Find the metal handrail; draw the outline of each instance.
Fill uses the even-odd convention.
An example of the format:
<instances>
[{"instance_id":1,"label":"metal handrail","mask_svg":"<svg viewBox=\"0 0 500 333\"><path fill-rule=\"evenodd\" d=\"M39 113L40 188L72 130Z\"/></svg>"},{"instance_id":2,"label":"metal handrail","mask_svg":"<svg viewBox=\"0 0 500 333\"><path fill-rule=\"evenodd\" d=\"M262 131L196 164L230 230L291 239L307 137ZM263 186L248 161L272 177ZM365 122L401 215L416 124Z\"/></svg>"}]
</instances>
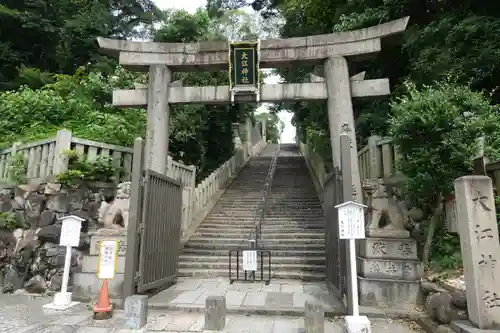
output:
<instances>
[{"instance_id":1,"label":"metal handrail","mask_svg":"<svg viewBox=\"0 0 500 333\"><path fill-rule=\"evenodd\" d=\"M273 180L278 157L280 150L280 144L278 144L277 148L274 154L270 163L268 171L266 176L265 183L261 192L261 195L258 202L256 211L254 215L253 227L248 238L251 248L258 248L261 237L261 227L264 220L268 197L272 184Z\"/></svg>"}]
</instances>

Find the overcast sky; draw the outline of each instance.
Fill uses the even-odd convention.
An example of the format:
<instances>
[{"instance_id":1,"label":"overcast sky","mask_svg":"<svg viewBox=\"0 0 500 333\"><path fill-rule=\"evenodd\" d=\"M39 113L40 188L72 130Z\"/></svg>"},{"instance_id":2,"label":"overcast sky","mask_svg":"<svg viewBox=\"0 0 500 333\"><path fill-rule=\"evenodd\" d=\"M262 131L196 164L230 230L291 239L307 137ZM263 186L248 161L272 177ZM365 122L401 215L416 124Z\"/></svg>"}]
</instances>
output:
<instances>
[{"instance_id":1,"label":"overcast sky","mask_svg":"<svg viewBox=\"0 0 500 333\"><path fill-rule=\"evenodd\" d=\"M157 6L163 9L171 8L182 9L192 13L196 11L197 8L202 7L206 5L206 0L154 0ZM281 136L281 143L290 143L295 142L295 136L296 134L295 127L291 125L292 114L290 113L281 112L279 115L280 119L284 122L285 126L284 130ZM271 84L279 82L279 77L273 76L265 79L265 83ZM265 111L265 107L262 107L260 111Z\"/></svg>"}]
</instances>

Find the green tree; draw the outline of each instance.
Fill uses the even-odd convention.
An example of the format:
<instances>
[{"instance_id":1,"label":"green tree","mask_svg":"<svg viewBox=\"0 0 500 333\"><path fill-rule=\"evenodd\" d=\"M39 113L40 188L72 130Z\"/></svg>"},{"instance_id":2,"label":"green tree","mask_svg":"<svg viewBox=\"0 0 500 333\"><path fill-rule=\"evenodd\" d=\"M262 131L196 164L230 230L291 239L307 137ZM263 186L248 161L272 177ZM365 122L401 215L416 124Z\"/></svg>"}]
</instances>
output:
<instances>
[{"instance_id":1,"label":"green tree","mask_svg":"<svg viewBox=\"0 0 500 333\"><path fill-rule=\"evenodd\" d=\"M406 83L407 92L392 104L393 115L390 121L390 133L401 157L398 163L398 169L407 177L405 194L419 207L423 209L431 219L428 228L422 258L425 264L429 264L429 256L435 230L442 217L444 199L453 193L453 183L456 178L472 173L472 161L478 151L477 138L485 137L485 150L489 156L500 157L500 110L498 106L492 106L485 95L471 91L468 87L445 82L430 86L424 86L419 89L412 83Z\"/></svg>"},{"instance_id":2,"label":"green tree","mask_svg":"<svg viewBox=\"0 0 500 333\"><path fill-rule=\"evenodd\" d=\"M11 89L23 84L34 82L33 71L29 80L25 81L23 75L18 76L18 72L23 68L35 68L42 73L72 74L82 66L95 68L112 72L114 62L98 53L98 48L95 37L100 36L119 38L125 38L146 36L151 33L152 25L159 16L160 12L156 8L151 0L132 0L116 1L94 0L90 1L64 0L53 0L49 2L41 0L4 0L0 6L0 89Z\"/></svg>"}]
</instances>

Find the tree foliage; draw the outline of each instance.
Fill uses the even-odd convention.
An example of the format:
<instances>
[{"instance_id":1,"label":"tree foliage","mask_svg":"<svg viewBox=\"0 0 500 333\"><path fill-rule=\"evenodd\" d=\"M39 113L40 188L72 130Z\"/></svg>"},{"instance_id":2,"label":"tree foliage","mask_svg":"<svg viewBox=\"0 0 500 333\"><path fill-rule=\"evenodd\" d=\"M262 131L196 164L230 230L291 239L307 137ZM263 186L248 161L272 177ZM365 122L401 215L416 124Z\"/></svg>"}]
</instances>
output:
<instances>
[{"instance_id":1,"label":"tree foliage","mask_svg":"<svg viewBox=\"0 0 500 333\"><path fill-rule=\"evenodd\" d=\"M195 42L201 40L216 40L253 38L258 34L250 14L239 11L233 11L216 16L210 16L207 10L201 9L193 14L176 10L161 12L155 8L151 0L93 1L45 2L41 0L27 0L18 2L9 1L0 5L0 41L0 50L9 56L0 58L0 80L5 91L0 93L0 113L0 142L4 145L9 145L16 141L28 141L54 135L59 128L69 128L75 136L125 146L131 146L135 137L145 135L146 116L145 110L116 108L111 105L111 95L114 88L133 88L135 83L147 83L147 75L128 72L116 65L116 60L99 54L96 37L153 39L160 42ZM170 154L174 159L197 166L199 179L205 177L233 154L232 124L252 116L255 106L235 106L185 105L173 107L171 111L170 142ZM174 80L182 80L184 86L219 85L228 84L228 72L201 73L174 73ZM7 36L5 32L10 30L15 33Z\"/></svg>"}]
</instances>

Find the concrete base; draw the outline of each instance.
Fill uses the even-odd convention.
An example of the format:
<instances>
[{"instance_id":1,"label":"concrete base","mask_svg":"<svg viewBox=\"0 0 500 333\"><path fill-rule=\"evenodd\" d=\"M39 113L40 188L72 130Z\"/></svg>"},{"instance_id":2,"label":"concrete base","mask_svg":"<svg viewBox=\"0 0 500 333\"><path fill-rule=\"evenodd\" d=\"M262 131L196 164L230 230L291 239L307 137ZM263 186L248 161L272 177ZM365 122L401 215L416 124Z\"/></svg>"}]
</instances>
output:
<instances>
[{"instance_id":1,"label":"concrete base","mask_svg":"<svg viewBox=\"0 0 500 333\"><path fill-rule=\"evenodd\" d=\"M343 329L344 333L371 333L371 324L369 320L366 316L348 316L344 317Z\"/></svg>"},{"instance_id":2,"label":"concrete base","mask_svg":"<svg viewBox=\"0 0 500 333\"><path fill-rule=\"evenodd\" d=\"M469 321L453 321L450 326L453 330L454 331L458 333L483 333L481 332L488 333L500 333L500 328L496 329L487 330L476 328L476 326Z\"/></svg>"},{"instance_id":3,"label":"concrete base","mask_svg":"<svg viewBox=\"0 0 500 333\"><path fill-rule=\"evenodd\" d=\"M363 278L358 276L359 293L360 305L367 306L392 307L402 309L410 309L421 303L420 287L421 289L420 281L411 281L388 279Z\"/></svg>"},{"instance_id":4,"label":"concrete base","mask_svg":"<svg viewBox=\"0 0 500 333\"><path fill-rule=\"evenodd\" d=\"M86 298L91 299L99 294L102 284L102 280L98 279L95 273L75 273L73 277L73 292L75 295L75 297L84 299ZM121 298L122 294L124 274L117 273L115 277L108 281L109 294L110 298Z\"/></svg>"},{"instance_id":5,"label":"concrete base","mask_svg":"<svg viewBox=\"0 0 500 333\"><path fill-rule=\"evenodd\" d=\"M59 292L61 293L56 293L54 296L53 302L45 305L44 304L43 308L48 309L64 311L74 306L79 304L79 302L76 302L72 301L72 293L66 292L65 293Z\"/></svg>"}]
</instances>

